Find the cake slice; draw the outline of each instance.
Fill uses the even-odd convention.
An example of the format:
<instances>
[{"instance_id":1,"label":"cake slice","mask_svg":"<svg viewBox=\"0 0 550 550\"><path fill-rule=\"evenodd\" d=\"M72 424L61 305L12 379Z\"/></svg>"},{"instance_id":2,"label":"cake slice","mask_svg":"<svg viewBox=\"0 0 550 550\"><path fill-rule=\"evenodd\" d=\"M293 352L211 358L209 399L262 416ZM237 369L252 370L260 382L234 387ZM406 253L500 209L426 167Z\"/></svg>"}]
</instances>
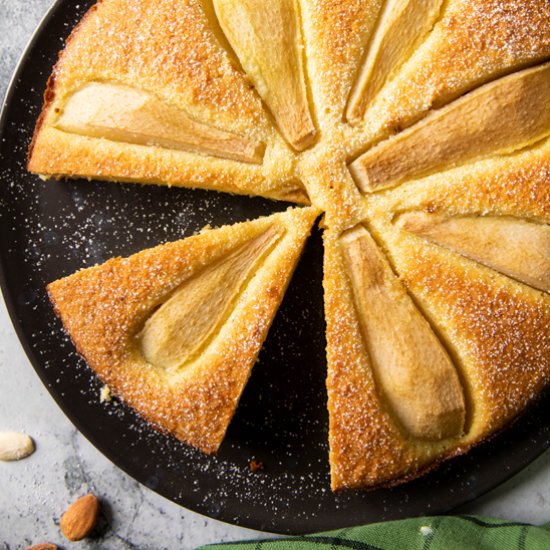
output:
<instances>
[{"instance_id":1,"label":"cake slice","mask_svg":"<svg viewBox=\"0 0 550 550\"><path fill-rule=\"evenodd\" d=\"M70 36L49 80L42 112L37 124L28 159L29 170L42 176L97 179L194 187L307 203L308 199L301 185L292 175L294 154L271 121L262 104L220 39L209 13L201 3L194 0L103 0L91 8Z\"/></svg>"},{"instance_id":2,"label":"cake slice","mask_svg":"<svg viewBox=\"0 0 550 550\"><path fill-rule=\"evenodd\" d=\"M437 109L482 84L550 58L550 5L544 0L526 0L518 2L495 0L453 0L444 3L442 12L433 29L396 74L379 93L364 116L364 136L366 141L372 142L409 126L423 117L432 109Z\"/></svg>"},{"instance_id":3,"label":"cake slice","mask_svg":"<svg viewBox=\"0 0 550 550\"><path fill-rule=\"evenodd\" d=\"M325 310L327 334L329 433L332 489L361 488L401 483L418 476L448 458L464 453L472 446L490 437L512 421L550 382L550 296L514 280L459 254L416 237L387 220L380 218L371 222L371 230L386 252L377 248L371 236L360 258L370 276L359 283L349 260L348 235L325 231ZM425 432L404 421L402 407L406 405L405 420L419 410L433 414L442 406L450 412L451 424L434 414L429 426L445 428L427 438ZM443 366L445 362L422 363L440 345L454 365L437 390L434 366ZM406 357L410 358L408 378L402 370L396 387L387 382ZM437 338L429 346L415 347L426 324ZM357 292L370 293L371 300L358 305ZM384 294L393 297L384 303L371 297ZM400 350L395 358L384 351ZM403 300L415 306L401 307Z\"/></svg>"},{"instance_id":4,"label":"cake slice","mask_svg":"<svg viewBox=\"0 0 550 550\"><path fill-rule=\"evenodd\" d=\"M358 225L347 234L328 229L324 234L324 291L327 346L327 380L331 484L332 490L370 488L380 485L398 483L419 475L458 443L468 421L463 384L454 364L438 337L409 297L405 288L392 271L387 260L363 227ZM350 246L350 238L364 250L355 253ZM360 279L357 274L361 269L365 274ZM361 294L369 296L368 301L360 298ZM448 375L449 385L444 384Z\"/></svg>"},{"instance_id":5,"label":"cake slice","mask_svg":"<svg viewBox=\"0 0 550 550\"><path fill-rule=\"evenodd\" d=\"M305 208L204 232L192 237L146 250L125 259L117 258L50 283L48 292L55 309L78 351L110 390L153 424L206 453L217 452L243 390L318 212L312 208Z\"/></svg>"},{"instance_id":6,"label":"cake slice","mask_svg":"<svg viewBox=\"0 0 550 550\"><path fill-rule=\"evenodd\" d=\"M362 155L349 166L357 183L363 192L375 191L396 185L402 182L491 155L504 154L530 146L550 134L550 63L542 65L512 74L482 87L432 114L404 132L379 144Z\"/></svg>"}]
</instances>

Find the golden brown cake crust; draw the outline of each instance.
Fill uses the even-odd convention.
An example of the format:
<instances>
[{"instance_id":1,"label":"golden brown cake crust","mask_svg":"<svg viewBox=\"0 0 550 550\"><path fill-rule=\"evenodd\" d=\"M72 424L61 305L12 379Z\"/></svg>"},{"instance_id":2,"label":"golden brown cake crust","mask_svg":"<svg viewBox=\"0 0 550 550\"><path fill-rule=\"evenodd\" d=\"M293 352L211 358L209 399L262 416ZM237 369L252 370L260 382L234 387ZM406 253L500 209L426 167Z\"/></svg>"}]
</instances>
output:
<instances>
[{"instance_id":1,"label":"golden brown cake crust","mask_svg":"<svg viewBox=\"0 0 550 550\"><path fill-rule=\"evenodd\" d=\"M550 140L546 139L535 147L511 155L483 160L404 184L392 190L370 197L369 207L376 216L390 218L396 213L418 210L433 213L445 213L450 215L491 213L495 215L508 216L548 223L550 219Z\"/></svg>"},{"instance_id":2,"label":"golden brown cake crust","mask_svg":"<svg viewBox=\"0 0 550 550\"><path fill-rule=\"evenodd\" d=\"M502 75L550 58L550 27L548 23L550 8L545 0L508 1L494 0L454 0L448 3L434 29L407 62L399 73L381 92L365 116L365 129L364 140L373 141L409 126L415 121L424 116L433 108L438 108L479 85Z\"/></svg>"},{"instance_id":3,"label":"golden brown cake crust","mask_svg":"<svg viewBox=\"0 0 550 550\"><path fill-rule=\"evenodd\" d=\"M220 444L256 358L318 212L312 208L294 210L230 227L207 231L196 236L141 252L125 259L115 258L102 265L83 270L48 285L48 292L56 311L80 354L111 390L139 412L148 421L207 453L215 452ZM198 360L181 370L170 372L149 365L139 351L135 340L151 310L184 281L209 263L273 224L279 224L286 232L239 298L239 302L215 339Z\"/></svg>"},{"instance_id":4,"label":"golden brown cake crust","mask_svg":"<svg viewBox=\"0 0 550 550\"><path fill-rule=\"evenodd\" d=\"M292 175L294 155L278 134L266 115L260 100L217 39L199 0L104 0L91 8L70 36L48 83L43 111L38 122L29 155L29 171L54 176L80 177L204 188L229 192L251 194L304 203L308 201L302 186ZM267 144L268 148L263 164L255 165L167 149L96 139L63 132L52 126L66 99L88 82L112 82L135 87L152 93L160 99L183 109L198 120Z\"/></svg>"},{"instance_id":5,"label":"golden brown cake crust","mask_svg":"<svg viewBox=\"0 0 550 550\"><path fill-rule=\"evenodd\" d=\"M399 429L378 390L372 372L372 367L361 336L359 324L353 304L349 280L344 268L338 242L339 233L328 230L324 233L325 254L324 271L325 315L327 326L327 358L328 366L327 389L328 395L331 483L333 490L385 486L401 483L418 476L436 465L444 454L456 453L457 439L450 439L435 443L412 440Z\"/></svg>"},{"instance_id":6,"label":"golden brown cake crust","mask_svg":"<svg viewBox=\"0 0 550 550\"><path fill-rule=\"evenodd\" d=\"M325 274L324 278L328 373L327 384L330 420L330 453L333 489L389 486L413 479L447 459L462 453L501 430L537 396L550 379L550 337L547 328L550 322L550 297L433 245L416 243L380 223L375 225L389 251L389 256L397 272L451 353L467 394L468 428L462 437L432 442L411 438L400 431L380 395L360 333L347 276L343 268L336 233L325 232Z\"/></svg>"}]
</instances>

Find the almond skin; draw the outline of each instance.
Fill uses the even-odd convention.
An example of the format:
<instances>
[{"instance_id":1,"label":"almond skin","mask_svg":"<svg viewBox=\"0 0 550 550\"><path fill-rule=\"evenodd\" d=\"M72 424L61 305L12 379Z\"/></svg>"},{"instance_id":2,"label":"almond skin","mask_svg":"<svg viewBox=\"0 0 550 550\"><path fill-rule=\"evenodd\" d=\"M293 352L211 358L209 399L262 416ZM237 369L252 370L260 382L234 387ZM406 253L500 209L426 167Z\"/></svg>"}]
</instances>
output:
<instances>
[{"instance_id":1,"label":"almond skin","mask_svg":"<svg viewBox=\"0 0 550 550\"><path fill-rule=\"evenodd\" d=\"M80 498L71 505L61 518L60 525L61 531L68 540L73 541L78 541L84 538L91 532L95 525L99 514L99 501L93 494L89 494Z\"/></svg>"},{"instance_id":2,"label":"almond skin","mask_svg":"<svg viewBox=\"0 0 550 550\"><path fill-rule=\"evenodd\" d=\"M58 548L55 544L45 543L41 543L43 544L38 544L31 547L29 547L25 550L58 550Z\"/></svg>"}]
</instances>

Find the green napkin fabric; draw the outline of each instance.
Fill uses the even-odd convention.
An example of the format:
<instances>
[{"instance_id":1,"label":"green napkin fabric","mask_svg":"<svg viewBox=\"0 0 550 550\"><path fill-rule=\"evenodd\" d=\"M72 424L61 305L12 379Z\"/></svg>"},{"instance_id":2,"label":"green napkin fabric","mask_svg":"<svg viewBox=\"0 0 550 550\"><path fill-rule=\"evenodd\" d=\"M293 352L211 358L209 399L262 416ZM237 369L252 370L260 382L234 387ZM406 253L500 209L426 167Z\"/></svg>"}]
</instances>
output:
<instances>
[{"instance_id":1,"label":"green napkin fabric","mask_svg":"<svg viewBox=\"0 0 550 550\"><path fill-rule=\"evenodd\" d=\"M470 516L437 516L410 519L373 524L323 533L270 540L258 540L205 546L202 550L335 550L343 549L360 550L512 550L550 550L550 523L540 527L527 524L496 519Z\"/></svg>"}]
</instances>

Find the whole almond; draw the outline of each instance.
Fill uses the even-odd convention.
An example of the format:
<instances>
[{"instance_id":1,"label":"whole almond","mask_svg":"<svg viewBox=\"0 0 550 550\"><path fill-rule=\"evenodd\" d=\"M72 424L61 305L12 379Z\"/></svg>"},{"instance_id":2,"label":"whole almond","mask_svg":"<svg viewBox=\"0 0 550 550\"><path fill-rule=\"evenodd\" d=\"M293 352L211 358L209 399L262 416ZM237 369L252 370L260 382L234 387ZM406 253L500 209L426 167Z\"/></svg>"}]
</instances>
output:
<instances>
[{"instance_id":1,"label":"whole almond","mask_svg":"<svg viewBox=\"0 0 550 550\"><path fill-rule=\"evenodd\" d=\"M0 432L0 460L5 461L14 461L22 459L33 453L35 449L32 439L27 434L15 432Z\"/></svg>"},{"instance_id":2,"label":"whole almond","mask_svg":"<svg viewBox=\"0 0 550 550\"><path fill-rule=\"evenodd\" d=\"M99 511L99 501L93 494L89 494L80 498L71 505L61 518L60 525L61 530L65 537L72 541L78 541L86 537L93 529L97 520Z\"/></svg>"},{"instance_id":3,"label":"whole almond","mask_svg":"<svg viewBox=\"0 0 550 550\"><path fill-rule=\"evenodd\" d=\"M25 550L58 550L58 548L55 544L45 543L41 543L43 544L38 544L31 547L29 547Z\"/></svg>"}]
</instances>

